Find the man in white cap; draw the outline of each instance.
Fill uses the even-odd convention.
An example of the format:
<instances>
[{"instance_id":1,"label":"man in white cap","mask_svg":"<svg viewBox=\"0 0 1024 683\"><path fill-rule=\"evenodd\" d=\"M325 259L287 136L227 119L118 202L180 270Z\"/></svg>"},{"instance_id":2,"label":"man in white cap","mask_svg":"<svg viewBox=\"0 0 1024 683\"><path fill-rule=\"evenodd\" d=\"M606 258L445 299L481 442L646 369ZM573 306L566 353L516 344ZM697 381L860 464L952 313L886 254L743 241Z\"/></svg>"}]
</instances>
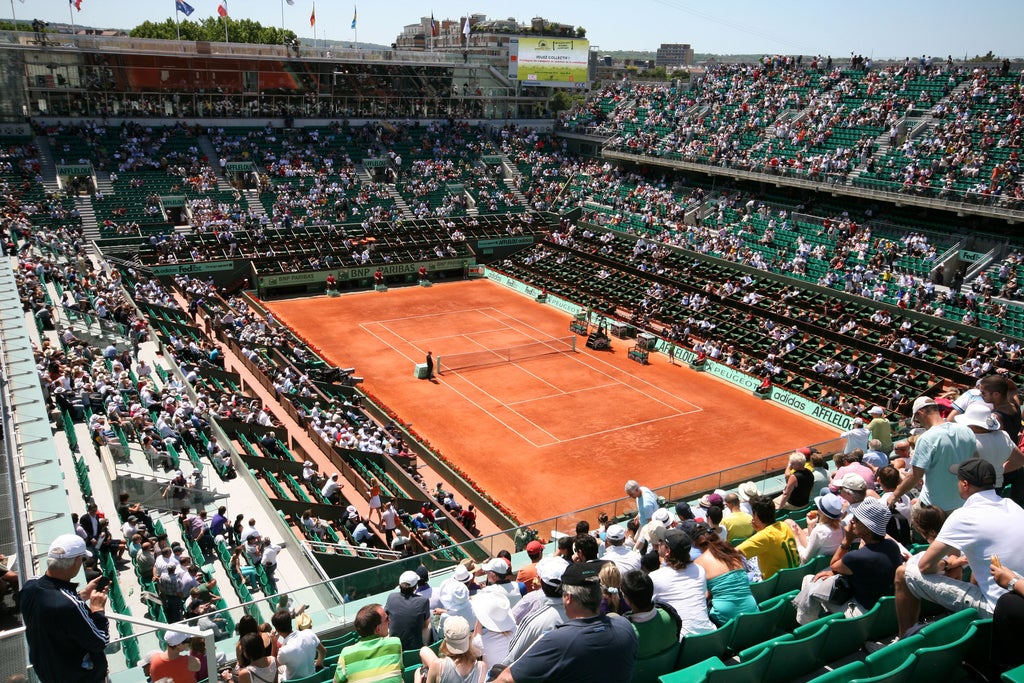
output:
<instances>
[{"instance_id":1,"label":"man in white cap","mask_svg":"<svg viewBox=\"0 0 1024 683\"><path fill-rule=\"evenodd\" d=\"M871 439L878 439L881 443L881 450L886 453L891 452L893 443L892 438L891 424L885 416L885 409L881 406L877 405L868 410L871 419L867 426Z\"/></svg>"},{"instance_id":2,"label":"man in white cap","mask_svg":"<svg viewBox=\"0 0 1024 683\"><path fill-rule=\"evenodd\" d=\"M77 534L63 534L51 543L47 556L47 570L43 577L27 581L21 590L20 607L25 626L30 660L41 683L64 683L68 681L98 683L106 680L108 669L104 650L109 640L109 623L104 611L108 596L100 587L101 576L94 579L79 593L73 580L79 573L88 554L85 542Z\"/></svg>"},{"instance_id":3,"label":"man in white cap","mask_svg":"<svg viewBox=\"0 0 1024 683\"><path fill-rule=\"evenodd\" d=\"M541 636L565 622L566 618L564 606L561 599L561 577L568 565L562 558L548 557L540 560L537 564L537 573L541 583L541 591L544 597L537 607L517 623L515 632L510 642L508 655L503 663L507 666L524 654Z\"/></svg>"},{"instance_id":4,"label":"man in white cap","mask_svg":"<svg viewBox=\"0 0 1024 683\"><path fill-rule=\"evenodd\" d=\"M195 678L194 674L201 669L201 663L199 659L190 655L190 636L182 632L166 631L164 638L167 647L164 651L154 653L150 658L148 664L150 680L157 681L169 679L175 683L191 683Z\"/></svg>"},{"instance_id":5,"label":"man in white cap","mask_svg":"<svg viewBox=\"0 0 1024 683\"><path fill-rule=\"evenodd\" d=\"M912 411L912 419L927 430L916 439L911 463L912 471L897 487L890 502L890 508L906 493L916 486L920 486L919 503L938 506L948 514L963 505L963 501L959 494L956 476L950 473L950 468L976 455L977 447L973 432L966 426L945 420L940 412L939 407L931 397L923 396L915 400Z\"/></svg>"},{"instance_id":6,"label":"man in white cap","mask_svg":"<svg viewBox=\"0 0 1024 683\"><path fill-rule=\"evenodd\" d=\"M840 437L846 439L846 444L844 450L845 453L849 453L856 449L866 450L868 441L870 437L870 431L864 425L863 419L859 418L854 418L851 429L841 434Z\"/></svg>"},{"instance_id":7,"label":"man in white cap","mask_svg":"<svg viewBox=\"0 0 1024 683\"><path fill-rule=\"evenodd\" d=\"M404 650L417 650L425 644L430 642L430 613L429 600L415 592L419 582L419 575L414 571L404 571L399 578L398 591L389 595L385 605L385 610L390 620L390 635L400 638Z\"/></svg>"},{"instance_id":8,"label":"man in white cap","mask_svg":"<svg viewBox=\"0 0 1024 683\"><path fill-rule=\"evenodd\" d=\"M618 524L611 524L605 531L605 541L604 552L601 559L613 562L623 575L629 571L639 569L641 559L639 554L631 548L625 546L626 535L625 528Z\"/></svg>"},{"instance_id":9,"label":"man in white cap","mask_svg":"<svg viewBox=\"0 0 1024 683\"><path fill-rule=\"evenodd\" d=\"M741 483L737 489L737 494L740 500L740 510L752 516L753 514L750 502L751 498L760 494L757 484L751 481Z\"/></svg>"},{"instance_id":10,"label":"man in white cap","mask_svg":"<svg viewBox=\"0 0 1024 683\"><path fill-rule=\"evenodd\" d=\"M513 606L522 598L517 582L512 581L511 567L507 559L500 557L494 557L480 565L480 569L485 573L487 587L492 590L498 590L504 592Z\"/></svg>"}]
</instances>

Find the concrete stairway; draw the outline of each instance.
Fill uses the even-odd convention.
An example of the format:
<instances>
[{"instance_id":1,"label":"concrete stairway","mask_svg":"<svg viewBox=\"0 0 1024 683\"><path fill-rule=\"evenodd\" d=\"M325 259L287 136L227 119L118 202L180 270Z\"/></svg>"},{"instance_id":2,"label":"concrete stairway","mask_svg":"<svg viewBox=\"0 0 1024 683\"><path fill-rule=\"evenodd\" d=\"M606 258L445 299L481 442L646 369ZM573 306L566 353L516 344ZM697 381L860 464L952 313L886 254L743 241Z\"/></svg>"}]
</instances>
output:
<instances>
[{"instance_id":1,"label":"concrete stairway","mask_svg":"<svg viewBox=\"0 0 1024 683\"><path fill-rule=\"evenodd\" d=\"M40 173L43 179L43 185L48 192L57 192L59 189L56 173L56 166L52 150L47 137L38 135L34 137L33 141L38 153L40 164Z\"/></svg>"}]
</instances>

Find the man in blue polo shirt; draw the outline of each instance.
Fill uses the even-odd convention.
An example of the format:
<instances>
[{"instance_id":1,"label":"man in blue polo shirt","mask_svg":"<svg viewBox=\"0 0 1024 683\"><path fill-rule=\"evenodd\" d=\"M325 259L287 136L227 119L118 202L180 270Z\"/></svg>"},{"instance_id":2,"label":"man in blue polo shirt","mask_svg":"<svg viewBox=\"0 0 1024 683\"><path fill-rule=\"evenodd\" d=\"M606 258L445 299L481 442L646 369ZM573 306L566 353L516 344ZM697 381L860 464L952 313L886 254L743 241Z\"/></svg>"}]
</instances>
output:
<instances>
[{"instance_id":1,"label":"man in blue polo shirt","mask_svg":"<svg viewBox=\"0 0 1024 683\"><path fill-rule=\"evenodd\" d=\"M632 676L638 645L636 633L629 621L617 615L600 615L599 610L602 594L599 578L600 563L573 563L562 574L562 601L567 619L565 623L542 635L531 648L495 679L497 683L528 683L532 682L567 683L591 683L595 681L629 681Z\"/></svg>"}]
</instances>

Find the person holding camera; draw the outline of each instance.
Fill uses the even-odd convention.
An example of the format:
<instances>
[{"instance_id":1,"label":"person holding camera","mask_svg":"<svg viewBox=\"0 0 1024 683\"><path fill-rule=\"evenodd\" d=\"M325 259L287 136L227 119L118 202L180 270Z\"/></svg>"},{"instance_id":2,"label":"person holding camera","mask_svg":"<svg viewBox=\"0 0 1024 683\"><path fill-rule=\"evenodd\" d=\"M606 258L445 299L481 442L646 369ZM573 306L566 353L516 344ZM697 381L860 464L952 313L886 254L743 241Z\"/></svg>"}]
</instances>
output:
<instances>
[{"instance_id":1,"label":"person holding camera","mask_svg":"<svg viewBox=\"0 0 1024 683\"><path fill-rule=\"evenodd\" d=\"M105 611L107 596L105 590L109 580L101 576L89 582L80 593L72 581L79 573L88 554L85 541L76 534L64 534L56 538L50 545L47 556L47 569L44 576L27 581L22 589L20 604L29 646L29 658L41 683L61 683L72 680L84 683L99 683L106 680L108 671L105 649L109 641L109 623Z\"/></svg>"}]
</instances>

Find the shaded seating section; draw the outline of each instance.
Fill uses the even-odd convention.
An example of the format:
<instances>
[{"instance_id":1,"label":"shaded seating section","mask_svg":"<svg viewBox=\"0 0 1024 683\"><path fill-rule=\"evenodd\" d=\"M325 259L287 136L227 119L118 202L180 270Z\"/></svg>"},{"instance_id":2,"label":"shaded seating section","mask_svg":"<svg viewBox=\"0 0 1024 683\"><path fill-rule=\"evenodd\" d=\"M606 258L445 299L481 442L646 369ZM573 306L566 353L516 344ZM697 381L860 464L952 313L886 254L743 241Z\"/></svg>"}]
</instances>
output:
<instances>
[{"instance_id":1,"label":"shaded seating section","mask_svg":"<svg viewBox=\"0 0 1024 683\"><path fill-rule=\"evenodd\" d=\"M633 240L580 235L570 246L552 243L537 246L502 264L508 275L668 339L686 337L689 345L711 341L724 357L735 351L734 365L754 375L770 374L773 382L815 400L859 415L862 405L890 404L894 391L925 393L951 382L969 385L974 381L959 368L960 357L956 352L938 351L950 330L914 323L915 335L934 349L925 357L904 353L885 325L872 323L869 307L812 294L778 281L758 280L741 287L742 274L707 261L686 256L682 251L663 249L638 250ZM833 327L845 315L858 321L864 332L857 337ZM733 289L732 294L705 296L703 292L715 292L719 286ZM773 331L779 325L784 333L780 339ZM747 293L757 290L754 300ZM889 408L899 408L899 400Z\"/></svg>"}]
</instances>

